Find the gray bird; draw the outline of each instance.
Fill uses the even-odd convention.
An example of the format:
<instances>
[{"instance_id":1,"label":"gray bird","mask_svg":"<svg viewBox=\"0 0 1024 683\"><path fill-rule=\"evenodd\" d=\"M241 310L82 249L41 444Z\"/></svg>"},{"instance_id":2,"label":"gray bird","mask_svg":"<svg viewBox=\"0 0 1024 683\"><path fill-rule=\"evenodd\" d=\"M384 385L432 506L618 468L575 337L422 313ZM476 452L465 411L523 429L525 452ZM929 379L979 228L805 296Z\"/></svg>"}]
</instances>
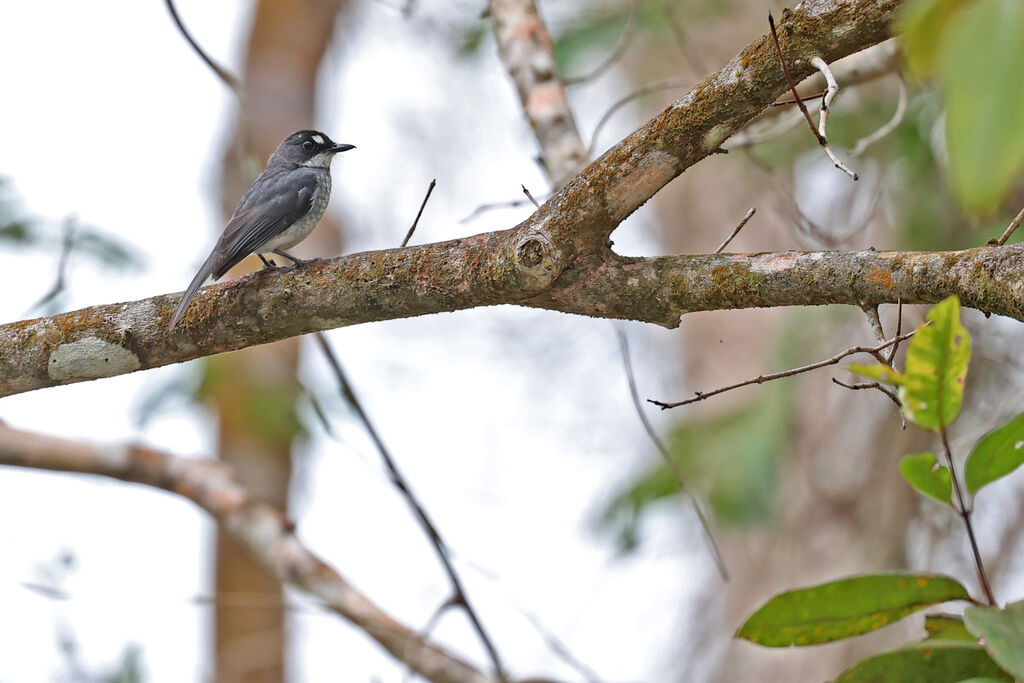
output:
<instances>
[{"instance_id":1,"label":"gray bird","mask_svg":"<svg viewBox=\"0 0 1024 683\"><path fill-rule=\"evenodd\" d=\"M306 238L314 229L327 207L332 187L330 165L334 155L355 148L349 144L336 144L324 133L313 130L301 130L288 136L269 159L266 169L254 180L242 198L213 250L185 291L168 326L168 333L173 330L199 289L210 275L215 281L253 252L263 261L265 269L276 267L262 255L272 253L285 257L297 265L310 262L284 252Z\"/></svg>"}]
</instances>

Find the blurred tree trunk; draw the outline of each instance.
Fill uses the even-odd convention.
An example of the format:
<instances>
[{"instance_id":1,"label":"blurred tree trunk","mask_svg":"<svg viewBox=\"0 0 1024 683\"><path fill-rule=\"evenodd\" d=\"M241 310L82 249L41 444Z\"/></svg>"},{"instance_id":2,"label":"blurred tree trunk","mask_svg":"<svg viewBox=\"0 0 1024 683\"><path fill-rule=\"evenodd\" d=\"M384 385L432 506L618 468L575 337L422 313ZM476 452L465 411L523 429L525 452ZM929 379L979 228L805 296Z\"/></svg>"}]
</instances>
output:
<instances>
[{"instance_id":1,"label":"blurred tree trunk","mask_svg":"<svg viewBox=\"0 0 1024 683\"><path fill-rule=\"evenodd\" d=\"M238 125L222 163L222 206L226 218L267 157L286 136L298 129L315 127L317 73L332 40L336 19L346 3L342 0L261 0L255 7L242 76L248 100L249 151L259 166L241 164L246 148ZM294 339L211 358L204 383L219 419L219 456L234 466L240 479L254 492L279 509L287 511L292 446L300 431L295 402L300 392L296 376L299 359L299 339ZM218 533L216 553L216 681L281 681L286 679L285 651L287 646L282 588L278 581L252 561L245 550L224 533ZM329 225L326 216L319 229L298 250L333 256L340 248L337 226ZM253 256L232 271L232 276L258 269L260 262Z\"/></svg>"}]
</instances>

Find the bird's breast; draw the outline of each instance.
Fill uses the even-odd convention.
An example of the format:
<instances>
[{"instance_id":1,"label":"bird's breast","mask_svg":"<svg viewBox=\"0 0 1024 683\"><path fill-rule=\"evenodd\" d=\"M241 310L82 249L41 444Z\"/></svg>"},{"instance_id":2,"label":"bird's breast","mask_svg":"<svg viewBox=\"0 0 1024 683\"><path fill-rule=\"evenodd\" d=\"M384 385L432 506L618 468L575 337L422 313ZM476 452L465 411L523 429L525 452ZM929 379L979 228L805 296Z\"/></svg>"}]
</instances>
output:
<instances>
[{"instance_id":1,"label":"bird's breast","mask_svg":"<svg viewBox=\"0 0 1024 683\"><path fill-rule=\"evenodd\" d=\"M277 249L288 249L305 239L314 229L323 215L329 202L332 184L330 174L326 173L318 183L311 197L311 202L309 211L290 226L269 240L256 251L267 252Z\"/></svg>"}]
</instances>

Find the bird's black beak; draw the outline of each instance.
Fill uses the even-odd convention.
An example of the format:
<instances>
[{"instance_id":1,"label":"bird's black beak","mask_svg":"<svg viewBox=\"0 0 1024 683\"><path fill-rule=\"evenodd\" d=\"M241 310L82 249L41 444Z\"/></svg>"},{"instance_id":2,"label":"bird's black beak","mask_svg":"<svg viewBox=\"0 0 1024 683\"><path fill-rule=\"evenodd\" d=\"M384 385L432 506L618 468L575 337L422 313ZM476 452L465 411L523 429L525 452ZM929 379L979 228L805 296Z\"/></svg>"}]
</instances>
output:
<instances>
[{"instance_id":1,"label":"bird's black beak","mask_svg":"<svg viewBox=\"0 0 1024 683\"><path fill-rule=\"evenodd\" d=\"M336 144L329 150L333 153L338 153L347 151L355 148L355 146L350 144Z\"/></svg>"}]
</instances>

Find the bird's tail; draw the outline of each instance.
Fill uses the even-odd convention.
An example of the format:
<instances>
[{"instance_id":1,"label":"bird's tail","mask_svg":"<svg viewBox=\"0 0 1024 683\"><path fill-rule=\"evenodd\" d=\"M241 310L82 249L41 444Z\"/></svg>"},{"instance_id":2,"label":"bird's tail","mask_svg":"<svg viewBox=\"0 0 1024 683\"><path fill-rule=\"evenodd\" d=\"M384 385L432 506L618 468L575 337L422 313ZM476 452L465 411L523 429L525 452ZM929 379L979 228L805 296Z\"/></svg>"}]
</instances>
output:
<instances>
[{"instance_id":1,"label":"bird's tail","mask_svg":"<svg viewBox=\"0 0 1024 683\"><path fill-rule=\"evenodd\" d=\"M214 250L199 270L183 294L179 303L172 317L168 326L168 332L172 332L200 288L211 274L213 270L217 254L217 250Z\"/></svg>"}]
</instances>

